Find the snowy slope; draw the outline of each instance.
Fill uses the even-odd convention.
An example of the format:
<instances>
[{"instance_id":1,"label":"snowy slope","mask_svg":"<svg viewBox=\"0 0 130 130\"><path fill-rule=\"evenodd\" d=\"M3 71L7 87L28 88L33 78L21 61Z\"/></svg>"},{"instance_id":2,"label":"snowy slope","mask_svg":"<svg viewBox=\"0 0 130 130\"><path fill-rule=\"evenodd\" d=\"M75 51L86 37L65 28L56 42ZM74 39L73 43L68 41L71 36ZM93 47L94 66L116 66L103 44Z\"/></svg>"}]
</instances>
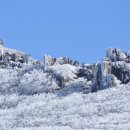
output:
<instances>
[{"instance_id":1,"label":"snowy slope","mask_svg":"<svg viewBox=\"0 0 130 130\"><path fill-rule=\"evenodd\" d=\"M70 95L66 96L60 96L53 94L44 94L29 96L7 95L0 95L0 129L3 130L130 130L130 85L125 86L118 86L118 87L100 91L90 94L74 93Z\"/></svg>"},{"instance_id":2,"label":"snowy slope","mask_svg":"<svg viewBox=\"0 0 130 130\"><path fill-rule=\"evenodd\" d=\"M19 55L25 55L25 53L21 51L19 51L15 49L11 49L6 47L2 45L0 45L0 50L4 50L2 51L7 52L11 54L11 53L15 53Z\"/></svg>"},{"instance_id":3,"label":"snowy slope","mask_svg":"<svg viewBox=\"0 0 130 130\"><path fill-rule=\"evenodd\" d=\"M6 48L1 43L0 48L0 115L0 130L130 130L130 54L123 52L119 49L110 49L107 51L105 59L92 65L84 64L81 66L78 61L73 61L67 57L63 57L55 58L49 55L45 55L43 63L37 60L34 60L31 56L27 55L23 52L12 49Z\"/></svg>"}]
</instances>

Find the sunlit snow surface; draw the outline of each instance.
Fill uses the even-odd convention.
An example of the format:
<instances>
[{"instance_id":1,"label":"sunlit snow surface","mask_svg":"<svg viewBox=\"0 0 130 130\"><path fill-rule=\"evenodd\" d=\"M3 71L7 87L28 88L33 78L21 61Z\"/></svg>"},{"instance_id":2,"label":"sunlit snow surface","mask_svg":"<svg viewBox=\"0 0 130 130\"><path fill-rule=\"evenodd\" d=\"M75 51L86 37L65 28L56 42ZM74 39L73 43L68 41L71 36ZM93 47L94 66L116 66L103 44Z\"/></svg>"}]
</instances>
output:
<instances>
[{"instance_id":1,"label":"sunlit snow surface","mask_svg":"<svg viewBox=\"0 0 130 130\"><path fill-rule=\"evenodd\" d=\"M0 130L85 130L114 130L130 130L130 85L124 85L100 91L91 94L73 93L69 95L65 96L60 96L56 94L46 94L44 93L31 96L14 95L0 95Z\"/></svg>"},{"instance_id":2,"label":"sunlit snow surface","mask_svg":"<svg viewBox=\"0 0 130 130\"><path fill-rule=\"evenodd\" d=\"M0 130L130 130L130 84L124 85L117 85L120 84L117 80L113 80L116 85L110 88L108 86L106 90L98 91L95 93L91 93L92 80L88 81L83 76L79 77L77 75L80 68L70 64L55 64L51 66L44 67L44 64L38 65L32 63L36 60L30 59L28 64L23 64L21 69L16 67L12 68L9 66L0 68ZM126 71L126 72L130 72L130 64L123 61L116 62L117 67L122 69ZM10 53L14 53L24 55L24 53L1 46L0 48L4 51L8 51ZM105 72L109 67L107 65ZM122 58L125 56L121 54ZM111 57L114 59L117 57ZM124 77L127 79L130 77ZM103 83L107 83L104 80ZM95 73L97 72L95 69Z\"/></svg>"}]
</instances>

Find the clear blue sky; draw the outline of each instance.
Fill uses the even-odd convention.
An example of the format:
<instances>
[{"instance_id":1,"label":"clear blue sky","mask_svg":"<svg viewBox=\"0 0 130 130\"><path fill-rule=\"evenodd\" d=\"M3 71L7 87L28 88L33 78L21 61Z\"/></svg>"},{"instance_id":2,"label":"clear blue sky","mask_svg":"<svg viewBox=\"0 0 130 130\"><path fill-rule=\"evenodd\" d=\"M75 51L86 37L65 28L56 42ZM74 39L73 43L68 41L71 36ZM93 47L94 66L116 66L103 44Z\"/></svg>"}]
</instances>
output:
<instances>
[{"instance_id":1,"label":"clear blue sky","mask_svg":"<svg viewBox=\"0 0 130 130\"><path fill-rule=\"evenodd\" d=\"M53 55L54 56L67 56L75 60L79 60L80 62L84 62L91 63L97 60L100 60L104 55L107 48L112 47L118 47L124 50L130 50L130 0L0 0L0 37L4 39L7 47L14 48L25 51L27 53L31 54L35 58L42 60L44 53Z\"/></svg>"}]
</instances>

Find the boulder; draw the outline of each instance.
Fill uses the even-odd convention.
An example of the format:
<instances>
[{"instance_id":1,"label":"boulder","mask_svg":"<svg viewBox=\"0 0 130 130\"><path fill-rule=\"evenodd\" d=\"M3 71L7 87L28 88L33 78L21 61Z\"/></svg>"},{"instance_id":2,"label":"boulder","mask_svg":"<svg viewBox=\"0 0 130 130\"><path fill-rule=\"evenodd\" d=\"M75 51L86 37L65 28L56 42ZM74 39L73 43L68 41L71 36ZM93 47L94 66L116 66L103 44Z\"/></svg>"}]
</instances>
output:
<instances>
[{"instance_id":1,"label":"boulder","mask_svg":"<svg viewBox=\"0 0 130 130\"><path fill-rule=\"evenodd\" d=\"M52 66L54 63L54 58L49 55L46 55L45 53L44 58L44 63L45 67L50 66Z\"/></svg>"},{"instance_id":2,"label":"boulder","mask_svg":"<svg viewBox=\"0 0 130 130\"><path fill-rule=\"evenodd\" d=\"M67 57L63 57L63 64L69 64L69 58Z\"/></svg>"},{"instance_id":3,"label":"boulder","mask_svg":"<svg viewBox=\"0 0 130 130\"><path fill-rule=\"evenodd\" d=\"M6 65L9 61L10 59L10 56L8 52L5 52L3 56L2 55L3 59L3 61Z\"/></svg>"},{"instance_id":4,"label":"boulder","mask_svg":"<svg viewBox=\"0 0 130 130\"><path fill-rule=\"evenodd\" d=\"M127 84L129 81L130 83L130 71L129 64L129 62L127 66L127 63L123 62L118 62L112 65L112 69L111 73L116 77L118 77L116 78L122 82L120 83Z\"/></svg>"},{"instance_id":5,"label":"boulder","mask_svg":"<svg viewBox=\"0 0 130 130\"><path fill-rule=\"evenodd\" d=\"M79 65L81 64L77 61L74 61L74 64L73 65L77 67L81 66Z\"/></svg>"},{"instance_id":6,"label":"boulder","mask_svg":"<svg viewBox=\"0 0 130 130\"><path fill-rule=\"evenodd\" d=\"M15 62L16 60L17 62L17 57L15 53L11 53L13 54L10 54L10 60Z\"/></svg>"},{"instance_id":7,"label":"boulder","mask_svg":"<svg viewBox=\"0 0 130 130\"><path fill-rule=\"evenodd\" d=\"M117 75L121 75L119 74L115 74L117 73L116 69L113 73L113 69L111 61L105 61L107 60L100 62L99 62L93 65L92 69L92 73L94 77L93 81L92 92L96 92L96 91L104 89L115 86L120 82L118 82L119 78L118 80Z\"/></svg>"},{"instance_id":8,"label":"boulder","mask_svg":"<svg viewBox=\"0 0 130 130\"><path fill-rule=\"evenodd\" d=\"M116 48L112 49L113 48L109 48L106 53L106 57L113 62L116 61L128 61L129 55L129 53L127 52L122 52L120 49Z\"/></svg>"}]
</instances>

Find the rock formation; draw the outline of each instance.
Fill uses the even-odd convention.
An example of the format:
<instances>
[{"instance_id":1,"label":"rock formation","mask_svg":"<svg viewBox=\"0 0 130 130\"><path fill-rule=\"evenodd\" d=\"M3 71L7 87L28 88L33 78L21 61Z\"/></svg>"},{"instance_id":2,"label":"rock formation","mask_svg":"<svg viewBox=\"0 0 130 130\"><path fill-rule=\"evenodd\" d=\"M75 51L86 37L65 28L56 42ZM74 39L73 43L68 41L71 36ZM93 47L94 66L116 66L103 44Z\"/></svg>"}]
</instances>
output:
<instances>
[{"instance_id":1,"label":"rock formation","mask_svg":"<svg viewBox=\"0 0 130 130\"><path fill-rule=\"evenodd\" d=\"M129 82L130 80L130 65L129 58L130 56L128 52L122 52L120 49L116 48L115 49L109 48L107 52L104 60L94 65L93 66L92 71L93 69L94 78L94 82L92 88L92 92L96 92L98 90L104 89L110 87L116 86L120 83L125 84Z\"/></svg>"},{"instance_id":2,"label":"rock formation","mask_svg":"<svg viewBox=\"0 0 130 130\"><path fill-rule=\"evenodd\" d=\"M53 88L53 91L61 89L68 87L67 89L72 88L74 92L74 86L76 87L75 90L88 90L85 92L96 92L96 91L112 87L118 86L118 84L126 84L130 82L130 56L128 52L123 52L119 49L117 48L113 49L111 48L106 51L106 55L104 59L91 65L89 64L82 64L82 67L78 61L72 61L70 58L66 57L61 57L55 58L49 55L44 55L44 61L42 64L39 60L35 60L30 56L28 55L23 52L12 49L7 48L3 46L3 42L4 41L0 40L0 68L7 68L11 69L15 68L19 69L24 70L24 73L30 71L39 69L41 74L47 77L42 80L47 80L44 82L44 86L46 86L46 83L51 86L46 90L49 91L49 88ZM18 81L21 83L21 76L20 76ZM21 74L21 72L17 75L23 75L23 71ZM54 84L58 86L56 87L51 85ZM36 78L41 79L41 76ZM53 83L49 82L53 80ZM42 81L39 82L42 84ZM23 69L26 68L25 70Z\"/></svg>"},{"instance_id":3,"label":"rock formation","mask_svg":"<svg viewBox=\"0 0 130 130\"><path fill-rule=\"evenodd\" d=\"M0 63L1 67L5 67L9 66L12 67L10 66L14 67L18 66L17 67L22 65L24 63L28 63L29 56L23 52L15 50L15 49L6 48L4 45L2 40L0 40Z\"/></svg>"}]
</instances>

